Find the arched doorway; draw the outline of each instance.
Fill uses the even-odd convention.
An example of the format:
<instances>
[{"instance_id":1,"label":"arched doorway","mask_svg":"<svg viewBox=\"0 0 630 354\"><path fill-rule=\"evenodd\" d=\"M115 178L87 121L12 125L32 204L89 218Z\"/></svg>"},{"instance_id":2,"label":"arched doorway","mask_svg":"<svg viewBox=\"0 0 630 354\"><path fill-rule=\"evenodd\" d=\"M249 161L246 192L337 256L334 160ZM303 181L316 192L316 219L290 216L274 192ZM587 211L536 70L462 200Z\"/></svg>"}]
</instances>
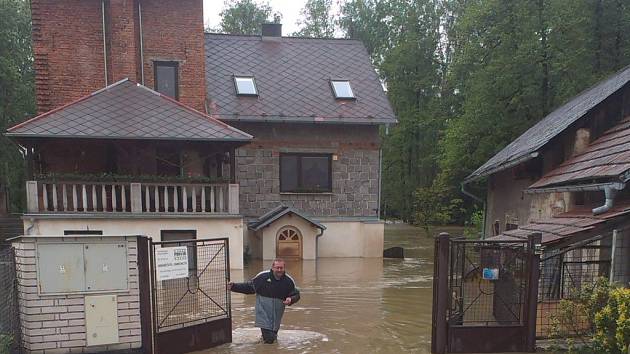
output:
<instances>
[{"instance_id":1,"label":"arched doorway","mask_svg":"<svg viewBox=\"0 0 630 354\"><path fill-rule=\"evenodd\" d=\"M277 234L276 253L277 257L288 258L302 258L302 236L299 230L292 226L285 226L279 230Z\"/></svg>"}]
</instances>

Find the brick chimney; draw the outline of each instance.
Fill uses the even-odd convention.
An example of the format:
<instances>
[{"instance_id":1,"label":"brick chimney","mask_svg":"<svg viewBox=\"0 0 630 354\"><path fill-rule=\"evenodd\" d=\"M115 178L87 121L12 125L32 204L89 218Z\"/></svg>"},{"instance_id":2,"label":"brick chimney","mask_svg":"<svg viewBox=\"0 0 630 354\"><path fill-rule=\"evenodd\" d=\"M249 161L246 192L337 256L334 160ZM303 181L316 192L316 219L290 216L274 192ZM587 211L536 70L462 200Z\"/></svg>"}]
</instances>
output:
<instances>
[{"instance_id":1,"label":"brick chimney","mask_svg":"<svg viewBox=\"0 0 630 354\"><path fill-rule=\"evenodd\" d=\"M204 110L205 90L205 63L202 0L32 0L32 36L36 75L36 94L39 113L56 108L124 78L128 78L154 89L155 80L154 76L156 63L168 63L176 68L178 100L199 110Z\"/></svg>"}]
</instances>

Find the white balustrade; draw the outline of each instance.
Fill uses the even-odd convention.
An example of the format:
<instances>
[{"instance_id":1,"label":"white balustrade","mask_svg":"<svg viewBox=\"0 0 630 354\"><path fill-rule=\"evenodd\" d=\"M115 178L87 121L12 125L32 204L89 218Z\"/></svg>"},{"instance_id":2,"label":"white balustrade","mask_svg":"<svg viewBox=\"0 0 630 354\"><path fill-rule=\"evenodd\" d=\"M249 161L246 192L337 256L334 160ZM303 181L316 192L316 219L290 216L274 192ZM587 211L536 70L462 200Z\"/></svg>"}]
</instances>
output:
<instances>
[{"instance_id":1,"label":"white balustrade","mask_svg":"<svg viewBox=\"0 0 630 354\"><path fill-rule=\"evenodd\" d=\"M184 184L170 183L166 184L158 183L85 183L67 182L27 181L27 203L29 212L105 213L168 213L173 214L194 213L217 214L238 214L239 210L238 199L238 184Z\"/></svg>"}]
</instances>

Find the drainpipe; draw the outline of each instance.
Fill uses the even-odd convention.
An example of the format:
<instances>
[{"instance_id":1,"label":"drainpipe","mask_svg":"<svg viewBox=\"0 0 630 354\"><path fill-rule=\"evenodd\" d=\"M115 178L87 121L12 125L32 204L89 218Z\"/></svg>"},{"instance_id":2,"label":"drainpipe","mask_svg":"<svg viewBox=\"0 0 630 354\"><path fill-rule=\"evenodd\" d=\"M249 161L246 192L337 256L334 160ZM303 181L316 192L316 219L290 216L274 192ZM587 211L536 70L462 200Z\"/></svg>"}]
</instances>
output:
<instances>
[{"instance_id":1,"label":"drainpipe","mask_svg":"<svg viewBox=\"0 0 630 354\"><path fill-rule=\"evenodd\" d=\"M139 29L139 33L140 55L140 63L141 83L144 87L145 84L144 75L144 66L143 45L143 41L142 20L142 12L141 1L138 1L138 7Z\"/></svg>"},{"instance_id":2,"label":"drainpipe","mask_svg":"<svg viewBox=\"0 0 630 354\"><path fill-rule=\"evenodd\" d=\"M619 190L623 189L623 187L617 186L608 186L604 189L605 195L605 204L599 207L592 209L593 214L595 215L599 215L608 211L613 207L614 202L614 198L616 194Z\"/></svg>"},{"instance_id":3,"label":"drainpipe","mask_svg":"<svg viewBox=\"0 0 630 354\"><path fill-rule=\"evenodd\" d=\"M105 86L108 86L108 79L107 58L106 37L106 33L105 12L105 0L101 0L102 20L103 45L104 65L104 70Z\"/></svg>"},{"instance_id":4,"label":"drainpipe","mask_svg":"<svg viewBox=\"0 0 630 354\"><path fill-rule=\"evenodd\" d=\"M383 148L379 149L379 174L378 178L379 178L378 184L377 209L377 218L380 218L381 210L381 203L382 183L382 149Z\"/></svg>"},{"instance_id":5,"label":"drainpipe","mask_svg":"<svg viewBox=\"0 0 630 354\"><path fill-rule=\"evenodd\" d=\"M460 189L463 194L482 204L483 206L483 215L482 230L481 239L485 239L485 232L487 213L487 206L486 202L479 197L465 190L465 182L461 182L460 185Z\"/></svg>"},{"instance_id":6,"label":"drainpipe","mask_svg":"<svg viewBox=\"0 0 630 354\"><path fill-rule=\"evenodd\" d=\"M324 230L325 229L320 229L320 233L316 235L316 259L320 258L319 257L318 246L318 242L320 237L323 236Z\"/></svg>"}]
</instances>

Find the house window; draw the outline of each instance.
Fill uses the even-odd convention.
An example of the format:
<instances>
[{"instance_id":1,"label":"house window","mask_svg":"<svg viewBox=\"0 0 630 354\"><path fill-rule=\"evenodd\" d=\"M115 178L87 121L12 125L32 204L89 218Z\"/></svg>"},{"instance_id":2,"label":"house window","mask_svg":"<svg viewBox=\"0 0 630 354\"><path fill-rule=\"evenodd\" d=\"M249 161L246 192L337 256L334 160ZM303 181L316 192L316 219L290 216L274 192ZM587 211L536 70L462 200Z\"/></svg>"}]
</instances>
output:
<instances>
[{"instance_id":1,"label":"house window","mask_svg":"<svg viewBox=\"0 0 630 354\"><path fill-rule=\"evenodd\" d=\"M345 80L331 80L331 85L335 98L340 99L354 99L355 97L351 87L349 81Z\"/></svg>"},{"instance_id":2,"label":"house window","mask_svg":"<svg viewBox=\"0 0 630 354\"><path fill-rule=\"evenodd\" d=\"M169 62L155 61L154 64L155 90L158 92L175 99L178 99L178 62Z\"/></svg>"},{"instance_id":3,"label":"house window","mask_svg":"<svg viewBox=\"0 0 630 354\"><path fill-rule=\"evenodd\" d=\"M170 243L162 244L162 247L168 247L187 246L188 264L189 274L196 274L197 270L197 256L196 251L195 242L184 242L182 241L194 240L196 239L196 230L161 230L161 241L180 241L182 242L174 242Z\"/></svg>"},{"instance_id":4,"label":"house window","mask_svg":"<svg viewBox=\"0 0 630 354\"><path fill-rule=\"evenodd\" d=\"M103 232L100 230L64 230L64 236L79 235L103 235Z\"/></svg>"},{"instance_id":5,"label":"house window","mask_svg":"<svg viewBox=\"0 0 630 354\"><path fill-rule=\"evenodd\" d=\"M254 77L234 76L234 81L237 95L248 96L257 96L258 94L256 85Z\"/></svg>"},{"instance_id":6,"label":"house window","mask_svg":"<svg viewBox=\"0 0 630 354\"><path fill-rule=\"evenodd\" d=\"M286 153L280 155L280 192L312 193L331 192L332 190L331 176L332 164L332 155L328 154L310 154Z\"/></svg>"}]
</instances>

